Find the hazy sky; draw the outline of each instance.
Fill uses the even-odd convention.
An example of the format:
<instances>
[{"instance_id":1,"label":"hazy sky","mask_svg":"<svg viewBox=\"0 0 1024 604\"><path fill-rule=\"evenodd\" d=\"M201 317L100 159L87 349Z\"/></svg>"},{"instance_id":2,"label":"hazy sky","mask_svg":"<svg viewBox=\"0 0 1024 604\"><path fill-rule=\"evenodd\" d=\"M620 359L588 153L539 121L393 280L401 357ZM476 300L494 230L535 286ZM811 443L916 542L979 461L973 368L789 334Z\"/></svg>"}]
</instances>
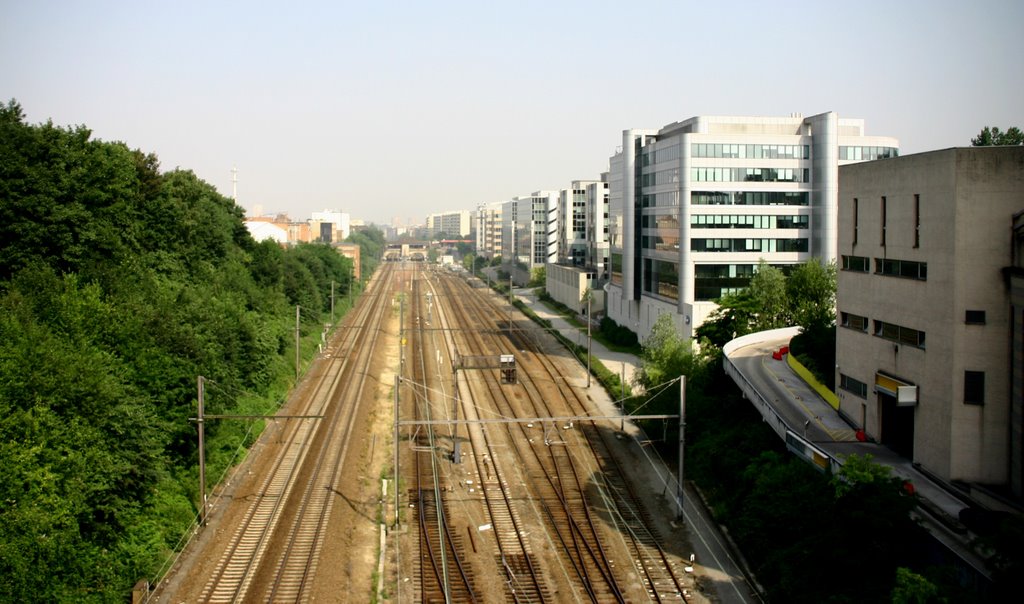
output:
<instances>
[{"instance_id":1,"label":"hazy sky","mask_svg":"<svg viewBox=\"0 0 1024 604\"><path fill-rule=\"evenodd\" d=\"M867 134L899 137L903 154L966 144L984 125L1024 127L1024 3L1019 0L935 0L627 2L490 1L198 2L0 0L0 99L17 98L31 123L52 119L58 125L86 124L96 137L158 154L163 169L186 168L231 196L231 168L238 168L238 202L248 210L285 211L298 220L330 207L376 223L421 222L428 213L472 208L537 190L565 188L572 179L597 179L627 128L655 128L696 115L808 115L833 110L843 117L865 118Z\"/></svg>"}]
</instances>

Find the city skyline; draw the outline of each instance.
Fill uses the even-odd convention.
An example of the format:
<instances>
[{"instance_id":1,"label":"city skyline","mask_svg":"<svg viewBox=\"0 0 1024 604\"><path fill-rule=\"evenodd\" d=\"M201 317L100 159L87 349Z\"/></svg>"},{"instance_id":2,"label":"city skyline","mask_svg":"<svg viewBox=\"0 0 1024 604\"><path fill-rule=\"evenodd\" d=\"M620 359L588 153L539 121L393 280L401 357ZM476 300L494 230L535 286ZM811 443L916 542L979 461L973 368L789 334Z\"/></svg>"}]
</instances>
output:
<instances>
[{"instance_id":1,"label":"city skyline","mask_svg":"<svg viewBox=\"0 0 1024 604\"><path fill-rule=\"evenodd\" d=\"M302 218L329 207L377 224L420 222L430 213L463 210L535 191L564 189L572 180L598 178L628 128L649 128L699 115L811 115L825 111L865 119L872 130L899 138L902 154L966 145L985 126L1022 126L1024 83L1016 76L1024 44L1014 30L1024 16L1024 4L999 2L864 2L839 12L808 2L753 3L731 2L705 6L687 2L657 2L634 7L572 3L487 6L469 2L365 4L306 3L300 6L252 7L245 3L212 6L191 2L152 6L117 1L92 4L50 2L3 5L0 34L0 95L20 102L28 121L90 127L95 138L120 141L160 157L162 169L187 168L230 197L233 167L238 169L238 204Z\"/></svg>"}]
</instances>

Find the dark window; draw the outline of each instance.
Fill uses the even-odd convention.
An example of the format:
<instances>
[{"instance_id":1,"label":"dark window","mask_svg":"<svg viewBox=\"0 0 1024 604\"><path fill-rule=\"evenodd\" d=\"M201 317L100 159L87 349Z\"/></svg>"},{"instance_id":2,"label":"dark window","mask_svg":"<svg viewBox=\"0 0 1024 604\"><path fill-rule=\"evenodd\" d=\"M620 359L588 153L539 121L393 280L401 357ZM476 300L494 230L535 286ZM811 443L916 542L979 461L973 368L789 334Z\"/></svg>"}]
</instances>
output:
<instances>
[{"instance_id":1,"label":"dark window","mask_svg":"<svg viewBox=\"0 0 1024 604\"><path fill-rule=\"evenodd\" d=\"M883 275L901 277L923 280L927 280L927 263L894 259L875 258L875 273Z\"/></svg>"},{"instance_id":2,"label":"dark window","mask_svg":"<svg viewBox=\"0 0 1024 604\"><path fill-rule=\"evenodd\" d=\"M982 325L986 323L986 311L982 310L966 310L965 317L965 323L968 324Z\"/></svg>"},{"instance_id":3,"label":"dark window","mask_svg":"<svg viewBox=\"0 0 1024 604\"><path fill-rule=\"evenodd\" d=\"M859 331L866 333L868 326L868 318L850 313L842 312L841 315L841 324L843 327Z\"/></svg>"},{"instance_id":4,"label":"dark window","mask_svg":"<svg viewBox=\"0 0 1024 604\"><path fill-rule=\"evenodd\" d=\"M845 255L841 257L842 261L842 270L862 272L868 272L870 265L870 259L865 257L855 256L847 256Z\"/></svg>"},{"instance_id":5,"label":"dark window","mask_svg":"<svg viewBox=\"0 0 1024 604\"><path fill-rule=\"evenodd\" d=\"M885 196L881 196L880 215L881 223L880 244L883 248L886 244L886 232L887 210L887 201Z\"/></svg>"},{"instance_id":6,"label":"dark window","mask_svg":"<svg viewBox=\"0 0 1024 604\"><path fill-rule=\"evenodd\" d=\"M985 396L985 373L981 371L965 371L964 380L964 403L974 405L983 405Z\"/></svg>"},{"instance_id":7,"label":"dark window","mask_svg":"<svg viewBox=\"0 0 1024 604\"><path fill-rule=\"evenodd\" d=\"M867 384L844 374L840 374L840 387L843 389L848 391L861 398L867 398Z\"/></svg>"},{"instance_id":8,"label":"dark window","mask_svg":"<svg viewBox=\"0 0 1024 604\"><path fill-rule=\"evenodd\" d=\"M918 248L920 245L920 194L914 194L914 217L915 227L914 234L914 248Z\"/></svg>"},{"instance_id":9,"label":"dark window","mask_svg":"<svg viewBox=\"0 0 1024 604\"><path fill-rule=\"evenodd\" d=\"M925 332L906 327L877 320L874 320L874 325L873 334L878 337L898 343L920 348L925 348Z\"/></svg>"},{"instance_id":10,"label":"dark window","mask_svg":"<svg viewBox=\"0 0 1024 604\"><path fill-rule=\"evenodd\" d=\"M859 213L859 203L857 198L853 198L853 203L853 245L856 245L858 241Z\"/></svg>"}]
</instances>

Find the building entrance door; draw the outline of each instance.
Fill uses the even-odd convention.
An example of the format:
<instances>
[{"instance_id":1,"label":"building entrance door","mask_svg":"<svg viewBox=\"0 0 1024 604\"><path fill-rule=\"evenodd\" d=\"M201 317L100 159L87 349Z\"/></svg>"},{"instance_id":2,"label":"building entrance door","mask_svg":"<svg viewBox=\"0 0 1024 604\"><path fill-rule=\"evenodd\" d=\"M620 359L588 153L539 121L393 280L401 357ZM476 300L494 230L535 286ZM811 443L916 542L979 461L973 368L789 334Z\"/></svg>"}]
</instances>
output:
<instances>
[{"instance_id":1,"label":"building entrance door","mask_svg":"<svg viewBox=\"0 0 1024 604\"><path fill-rule=\"evenodd\" d=\"M913 459L914 424L914 406L898 406L896 397L884 393L878 392L878 401L881 411L881 443L907 459Z\"/></svg>"}]
</instances>

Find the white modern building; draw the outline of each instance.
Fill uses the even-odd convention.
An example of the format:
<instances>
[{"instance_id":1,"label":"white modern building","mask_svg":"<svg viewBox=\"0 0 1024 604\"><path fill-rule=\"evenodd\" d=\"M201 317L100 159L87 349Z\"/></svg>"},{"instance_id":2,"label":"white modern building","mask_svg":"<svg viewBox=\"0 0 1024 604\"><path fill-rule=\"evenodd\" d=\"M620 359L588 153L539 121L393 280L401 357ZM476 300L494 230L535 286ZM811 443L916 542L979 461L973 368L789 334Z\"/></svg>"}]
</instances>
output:
<instances>
[{"instance_id":1,"label":"white modern building","mask_svg":"<svg viewBox=\"0 0 1024 604\"><path fill-rule=\"evenodd\" d=\"M502 255L502 202L479 205L475 213L476 229L475 228L477 254L487 258L491 258Z\"/></svg>"},{"instance_id":2,"label":"white modern building","mask_svg":"<svg viewBox=\"0 0 1024 604\"><path fill-rule=\"evenodd\" d=\"M351 229L349 213L326 209L321 212L313 212L309 221L310 229L315 240L326 242L340 242L345 240L349 237Z\"/></svg>"},{"instance_id":3,"label":"white modern building","mask_svg":"<svg viewBox=\"0 0 1024 604\"><path fill-rule=\"evenodd\" d=\"M471 212L468 210L462 210L428 215L426 222L426 226L431 237L441 233L453 238L462 238L469 237L472 232L472 225Z\"/></svg>"},{"instance_id":4,"label":"white modern building","mask_svg":"<svg viewBox=\"0 0 1024 604\"><path fill-rule=\"evenodd\" d=\"M551 191L538 191L526 196L520 196L502 204L502 256L505 261L523 265L528 269L544 266L556 261L558 248L558 193Z\"/></svg>"},{"instance_id":5,"label":"white modern building","mask_svg":"<svg viewBox=\"0 0 1024 604\"><path fill-rule=\"evenodd\" d=\"M587 223L587 266L593 268L597 279L602 282L609 278L609 245L608 241L609 227L609 192L608 173L604 172L599 181L589 182L585 188L586 193Z\"/></svg>"},{"instance_id":6,"label":"white modern building","mask_svg":"<svg viewBox=\"0 0 1024 604\"><path fill-rule=\"evenodd\" d=\"M559 191L558 222L558 263L569 266L586 267L596 272L599 278L603 277L608 255L607 237L608 193L607 173L603 173L601 180L584 181L580 180L572 181L570 188Z\"/></svg>"},{"instance_id":7,"label":"white modern building","mask_svg":"<svg viewBox=\"0 0 1024 604\"><path fill-rule=\"evenodd\" d=\"M588 181L573 181L570 188L559 190L558 209L558 247L557 261L561 264L580 267L587 265L588 236L587 219L587 192L585 187L592 183Z\"/></svg>"},{"instance_id":8,"label":"white modern building","mask_svg":"<svg viewBox=\"0 0 1024 604\"><path fill-rule=\"evenodd\" d=\"M839 267L837 297L837 385L841 412L872 439L886 445L943 480L963 484L975 499L979 485L1009 486L1020 497L1024 480L1024 369L1024 271L1021 253L1024 248L1024 147L953 148L840 168L838 238Z\"/></svg>"},{"instance_id":9,"label":"white modern building","mask_svg":"<svg viewBox=\"0 0 1024 604\"><path fill-rule=\"evenodd\" d=\"M899 154L896 138L865 136L863 120L842 118L831 112L808 117L721 117L699 116L655 130L625 130L621 149L609 159L609 238L611 265L606 307L608 316L645 338L660 314L671 314L681 334L688 338L717 306L713 301L747 286L760 260L779 266L799 264L815 256L828 261L836 259L838 168L842 164Z\"/></svg>"}]
</instances>

